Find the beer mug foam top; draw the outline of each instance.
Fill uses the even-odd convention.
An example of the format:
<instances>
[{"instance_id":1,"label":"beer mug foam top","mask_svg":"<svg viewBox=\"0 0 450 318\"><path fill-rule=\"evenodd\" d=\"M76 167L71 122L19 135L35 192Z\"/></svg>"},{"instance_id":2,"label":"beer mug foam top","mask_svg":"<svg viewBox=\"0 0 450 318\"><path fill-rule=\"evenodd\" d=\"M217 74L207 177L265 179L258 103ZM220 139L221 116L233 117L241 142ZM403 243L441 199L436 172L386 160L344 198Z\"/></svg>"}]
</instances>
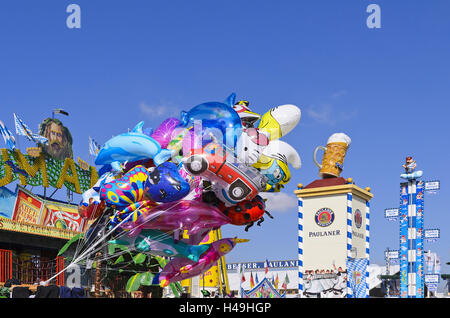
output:
<instances>
[{"instance_id":1,"label":"beer mug foam top","mask_svg":"<svg viewBox=\"0 0 450 318\"><path fill-rule=\"evenodd\" d=\"M343 142L347 144L347 147L349 147L351 143L351 138L345 134L343 133L335 133L329 137L328 140L327 144L337 142Z\"/></svg>"},{"instance_id":2,"label":"beer mug foam top","mask_svg":"<svg viewBox=\"0 0 450 318\"><path fill-rule=\"evenodd\" d=\"M343 169L343 164L346 153L351 143L350 137L343 133L335 133L328 138L327 145L326 147L320 146L316 147L314 152L313 159L315 163L319 168L319 174L322 178L333 177L339 177ZM324 153L321 164L317 160L317 154L319 150L323 150Z\"/></svg>"}]
</instances>

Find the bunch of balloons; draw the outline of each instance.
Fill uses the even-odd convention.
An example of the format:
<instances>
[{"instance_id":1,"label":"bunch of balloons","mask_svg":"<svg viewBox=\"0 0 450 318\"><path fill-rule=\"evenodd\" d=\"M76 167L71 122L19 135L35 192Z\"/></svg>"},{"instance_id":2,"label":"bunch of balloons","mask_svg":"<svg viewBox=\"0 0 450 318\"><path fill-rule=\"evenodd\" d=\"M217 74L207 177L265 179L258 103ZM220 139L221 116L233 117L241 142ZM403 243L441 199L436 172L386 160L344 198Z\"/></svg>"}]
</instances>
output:
<instances>
[{"instance_id":1,"label":"bunch of balloons","mask_svg":"<svg viewBox=\"0 0 450 318\"><path fill-rule=\"evenodd\" d=\"M223 102L209 102L201 104L181 113L179 118L167 118L155 130L149 129L143 130L144 122L139 122L133 130L116 136L104 143L95 160L96 165L101 166L99 179L93 188L84 193L78 210L83 218L91 220L107 216L107 222L94 222L88 232L104 233L108 230L117 234L114 238L108 237L110 243L123 244L142 252L171 258L158 277L161 286L198 275L206 271L222 256L228 253L239 243L247 241L235 238L227 238L208 244L200 244L209 232L226 224L246 226L245 231L256 222L259 226L265 213L272 217L265 209L265 202L259 194L263 192L278 192L290 179L289 165L297 169L301 166L300 156L294 148L280 139L292 130L300 122L301 110L293 105L283 105L272 108L261 116L251 111L247 101L237 101L234 92Z\"/></svg>"}]
</instances>

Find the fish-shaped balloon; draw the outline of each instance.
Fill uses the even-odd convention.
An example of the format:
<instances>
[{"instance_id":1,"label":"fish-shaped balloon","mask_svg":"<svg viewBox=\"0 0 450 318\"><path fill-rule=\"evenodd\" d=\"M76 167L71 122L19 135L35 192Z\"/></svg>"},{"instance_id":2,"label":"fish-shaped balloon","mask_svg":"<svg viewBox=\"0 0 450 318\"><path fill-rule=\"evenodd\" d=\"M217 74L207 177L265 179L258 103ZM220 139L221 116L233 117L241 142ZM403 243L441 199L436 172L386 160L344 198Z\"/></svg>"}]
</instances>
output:
<instances>
[{"instance_id":1,"label":"fish-shaped balloon","mask_svg":"<svg viewBox=\"0 0 450 318\"><path fill-rule=\"evenodd\" d=\"M103 145L98 154L95 161L95 165L105 165L110 164L115 171L121 170L121 164L128 162L132 162L145 159L153 159L156 166L157 166L166 161L172 156L172 150L162 149L160 144L155 139L144 133L142 129L144 122L140 121L131 132L121 134L110 139Z\"/></svg>"},{"instance_id":2,"label":"fish-shaped balloon","mask_svg":"<svg viewBox=\"0 0 450 318\"><path fill-rule=\"evenodd\" d=\"M159 275L159 282L161 287L165 287L169 285L169 283L187 279L201 274L205 272L214 265L217 260L231 251L236 245L238 243L248 242L249 240L233 238L225 238L209 244L204 244L209 248L200 257L198 261L193 261L186 258L175 258L168 262Z\"/></svg>"}]
</instances>

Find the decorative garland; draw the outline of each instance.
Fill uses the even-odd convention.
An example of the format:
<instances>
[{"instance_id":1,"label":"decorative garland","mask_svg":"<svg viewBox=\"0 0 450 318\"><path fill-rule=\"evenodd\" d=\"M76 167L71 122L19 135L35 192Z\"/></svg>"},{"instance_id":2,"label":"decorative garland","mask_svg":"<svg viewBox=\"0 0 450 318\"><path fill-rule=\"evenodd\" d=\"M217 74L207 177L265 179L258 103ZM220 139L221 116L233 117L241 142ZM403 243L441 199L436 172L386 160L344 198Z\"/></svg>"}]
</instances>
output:
<instances>
[{"instance_id":1,"label":"decorative garland","mask_svg":"<svg viewBox=\"0 0 450 318\"><path fill-rule=\"evenodd\" d=\"M0 160L0 187L10 184L18 179L23 186L27 185L49 187L49 186L60 189L64 186L73 192L81 194L94 186L98 178L98 174L95 168L90 166L89 170L84 170L70 158L66 158L64 161L55 159L43 153L36 158L23 154L17 149L13 151L4 148L0 150L1 155Z\"/></svg>"}]
</instances>

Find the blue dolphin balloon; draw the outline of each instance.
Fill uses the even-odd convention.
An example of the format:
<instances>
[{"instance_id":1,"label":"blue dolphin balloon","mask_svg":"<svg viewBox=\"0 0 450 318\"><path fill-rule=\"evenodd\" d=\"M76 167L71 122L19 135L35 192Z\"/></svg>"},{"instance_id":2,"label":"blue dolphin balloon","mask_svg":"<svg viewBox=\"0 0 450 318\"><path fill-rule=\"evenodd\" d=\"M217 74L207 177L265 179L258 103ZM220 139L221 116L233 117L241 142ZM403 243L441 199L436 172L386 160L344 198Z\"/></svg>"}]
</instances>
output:
<instances>
[{"instance_id":1,"label":"blue dolphin balloon","mask_svg":"<svg viewBox=\"0 0 450 318\"><path fill-rule=\"evenodd\" d=\"M142 129L144 122L140 121L131 132L124 133L114 137L107 141L100 150L96 158L95 163L97 165L105 165L110 164L114 170L119 171L120 169L120 164L126 162L132 162L145 159L153 159L156 166L157 166L168 160L172 155L172 150L162 149L159 143L155 139L144 133Z\"/></svg>"},{"instance_id":2,"label":"blue dolphin balloon","mask_svg":"<svg viewBox=\"0 0 450 318\"><path fill-rule=\"evenodd\" d=\"M220 102L208 102L198 105L187 111L182 111L180 115L181 126L190 129L192 126L195 134L202 135L203 146L204 145L212 141L210 134L212 134L218 141L232 148L234 148L238 139L242 132L242 122L237 112L231 107L235 100L235 94L233 93L228 97L224 103ZM201 131L197 131L196 127L200 126L201 124Z\"/></svg>"}]
</instances>

